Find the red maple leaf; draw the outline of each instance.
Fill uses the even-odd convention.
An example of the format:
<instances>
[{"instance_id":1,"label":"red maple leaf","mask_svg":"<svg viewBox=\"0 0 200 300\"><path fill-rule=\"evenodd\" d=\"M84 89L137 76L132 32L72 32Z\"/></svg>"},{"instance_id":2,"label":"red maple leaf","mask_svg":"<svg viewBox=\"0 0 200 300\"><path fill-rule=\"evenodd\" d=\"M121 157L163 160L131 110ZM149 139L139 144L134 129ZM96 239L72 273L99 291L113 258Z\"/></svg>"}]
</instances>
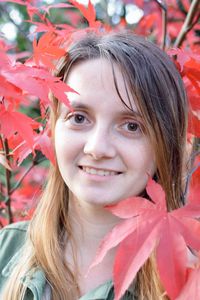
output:
<instances>
[{"instance_id":1,"label":"red maple leaf","mask_svg":"<svg viewBox=\"0 0 200 300\"><path fill-rule=\"evenodd\" d=\"M51 69L55 69L55 65L52 62L62 57L66 53L64 49L59 48L59 45L56 44L56 37L54 33L52 32L47 32L39 39L38 44L35 39L33 42L34 59L37 66L39 66L41 62L42 63L46 66Z\"/></svg>"},{"instance_id":2,"label":"red maple leaf","mask_svg":"<svg viewBox=\"0 0 200 300\"><path fill-rule=\"evenodd\" d=\"M195 88L189 80L184 80L184 81L186 88L189 101L192 111L200 111L200 94L197 93Z\"/></svg>"},{"instance_id":3,"label":"red maple leaf","mask_svg":"<svg viewBox=\"0 0 200 300\"><path fill-rule=\"evenodd\" d=\"M192 53L187 51L187 52L181 49L177 48L172 48L167 51L168 55L172 56L176 55L176 59L180 66L180 70L182 71L185 63L191 59L191 55Z\"/></svg>"},{"instance_id":4,"label":"red maple leaf","mask_svg":"<svg viewBox=\"0 0 200 300\"><path fill-rule=\"evenodd\" d=\"M1 104L0 119L0 132L4 134L7 139L17 132L27 143L29 147L33 149L34 141L34 136L32 126L32 124L36 123L33 119L27 116L22 113L12 110L11 106L10 105L6 111L5 107Z\"/></svg>"},{"instance_id":5,"label":"red maple leaf","mask_svg":"<svg viewBox=\"0 0 200 300\"><path fill-rule=\"evenodd\" d=\"M188 126L188 132L196 136L196 137L200 137L200 120L195 114L194 115L192 111L189 111Z\"/></svg>"},{"instance_id":6,"label":"red maple leaf","mask_svg":"<svg viewBox=\"0 0 200 300\"><path fill-rule=\"evenodd\" d=\"M37 67L32 67L18 63L17 65L11 67L11 66L2 71L2 75L4 76L6 80L30 95L36 96L42 101L46 104L50 104L49 95L50 90L54 93L57 98L66 105L69 105L68 99L66 93L69 92L76 92L58 78L53 76L47 71L41 68Z\"/></svg>"},{"instance_id":7,"label":"red maple leaf","mask_svg":"<svg viewBox=\"0 0 200 300\"><path fill-rule=\"evenodd\" d=\"M191 181L192 185L200 185L200 155L197 155L195 159L194 166L193 174L192 175L192 179Z\"/></svg>"},{"instance_id":8,"label":"red maple leaf","mask_svg":"<svg viewBox=\"0 0 200 300\"><path fill-rule=\"evenodd\" d=\"M126 199L114 205L104 207L117 216L125 220L115 226L111 232L106 235L100 246L95 259L90 268L100 263L108 251L112 248L120 244L117 250L114 265L113 276L115 291L115 300L121 299L121 297L132 282L138 271L150 255L155 249L157 265L161 281L171 299L176 299L185 284L188 263L188 246L198 251L200 248L200 223L195 218L200 217L200 210L196 205L194 210L191 203L181 208L168 212L166 207L165 194L161 186L151 179L149 179L146 189L151 201L141 197L134 197Z\"/></svg>"},{"instance_id":9,"label":"red maple leaf","mask_svg":"<svg viewBox=\"0 0 200 300\"><path fill-rule=\"evenodd\" d=\"M100 27L101 23L100 21L96 21L96 13L95 9L90 0L89 0L88 7L86 7L82 4L81 4L74 0L69 0L69 2L81 12L86 20L88 21L89 25L89 27L93 27L96 28Z\"/></svg>"},{"instance_id":10,"label":"red maple leaf","mask_svg":"<svg viewBox=\"0 0 200 300\"><path fill-rule=\"evenodd\" d=\"M55 157L53 145L50 138L48 134L48 130L47 130L43 132L35 138L35 149L40 150L46 157L48 159L52 162L51 163L55 165Z\"/></svg>"},{"instance_id":11,"label":"red maple leaf","mask_svg":"<svg viewBox=\"0 0 200 300\"><path fill-rule=\"evenodd\" d=\"M24 141L23 137L17 133L8 138L8 142L11 152L10 150L10 155L12 155L12 167L20 166L20 165L25 158L32 152L33 148L32 148Z\"/></svg>"},{"instance_id":12,"label":"red maple leaf","mask_svg":"<svg viewBox=\"0 0 200 300\"><path fill-rule=\"evenodd\" d=\"M0 96L2 96L11 103L19 104L19 103L23 104L28 103L27 99L23 96L22 90L6 80L3 76L0 75L0 80L1 84L0 87Z\"/></svg>"}]
</instances>

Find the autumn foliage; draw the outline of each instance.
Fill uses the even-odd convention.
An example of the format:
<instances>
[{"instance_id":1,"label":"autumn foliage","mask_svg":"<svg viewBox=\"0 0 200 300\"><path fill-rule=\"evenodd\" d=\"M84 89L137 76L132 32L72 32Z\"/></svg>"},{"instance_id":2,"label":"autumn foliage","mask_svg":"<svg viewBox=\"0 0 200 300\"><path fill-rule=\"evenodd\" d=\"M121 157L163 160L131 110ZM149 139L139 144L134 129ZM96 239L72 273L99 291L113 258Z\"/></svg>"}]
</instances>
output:
<instances>
[{"instance_id":1,"label":"autumn foliage","mask_svg":"<svg viewBox=\"0 0 200 300\"><path fill-rule=\"evenodd\" d=\"M169 213L166 208L165 197L162 187L149 178L147 192L152 202L136 197L126 199L114 206L107 207L112 213L122 218L122 222L109 233L103 240L92 266L99 263L111 248L118 246L114 269L115 300L119 299L127 288L140 268L154 250L162 284L170 298L179 300L198 299L200 294L200 224L198 220L200 216L200 158L198 142L200 135L200 26L199 20L200 14L199 1L182 0L152 1L137 0L133 3L143 10L144 14L140 21L130 29L136 33L148 37L165 50L174 61L184 81L189 101L188 144L197 139L196 152L192 158L193 167L191 172L187 175L187 191L188 199L186 205ZM16 221L30 218L40 194L42 188L41 183L47 175L48 162L55 163L54 153L50 138L51 134L48 124L48 108L51 104L49 98L50 91L62 102L69 105L66 93L73 90L59 79L52 75L55 69L56 61L66 54L70 43L89 31L110 31L113 25L96 19L96 10L89 0L88 8L73 0L63 3L59 3L46 6L36 6L34 1L13 0L8 2L16 3L26 8L29 17L28 21L36 27L33 36L32 51L28 58L26 53L20 53L2 37L0 41L0 166L0 226ZM50 21L51 12L56 9L62 9L64 14L69 15L70 23L55 24ZM115 30L130 27L122 17L121 22L115 26ZM28 113L30 107L39 111L39 115L35 118Z\"/></svg>"}]
</instances>

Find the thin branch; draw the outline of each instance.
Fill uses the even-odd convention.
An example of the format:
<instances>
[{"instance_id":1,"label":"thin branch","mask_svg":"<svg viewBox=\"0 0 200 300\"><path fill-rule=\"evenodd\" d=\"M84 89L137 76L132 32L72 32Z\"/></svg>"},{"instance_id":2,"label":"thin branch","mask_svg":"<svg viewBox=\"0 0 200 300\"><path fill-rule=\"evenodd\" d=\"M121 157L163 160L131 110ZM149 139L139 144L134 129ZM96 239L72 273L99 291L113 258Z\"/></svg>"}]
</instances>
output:
<instances>
[{"instance_id":1,"label":"thin branch","mask_svg":"<svg viewBox=\"0 0 200 300\"><path fill-rule=\"evenodd\" d=\"M162 9L162 38L161 47L164 51L166 46L167 30L167 6L166 9Z\"/></svg>"},{"instance_id":2,"label":"thin branch","mask_svg":"<svg viewBox=\"0 0 200 300\"><path fill-rule=\"evenodd\" d=\"M184 20L184 18L183 18L169 17L168 20L169 23L173 23L171 22L178 23L182 23Z\"/></svg>"},{"instance_id":3,"label":"thin branch","mask_svg":"<svg viewBox=\"0 0 200 300\"><path fill-rule=\"evenodd\" d=\"M13 193L21 184L26 175L30 172L33 167L35 166L34 161L32 161L32 163L29 167L24 173L13 188L10 190L10 195L14 194ZM6 201L7 203L7 198Z\"/></svg>"},{"instance_id":4,"label":"thin branch","mask_svg":"<svg viewBox=\"0 0 200 300\"><path fill-rule=\"evenodd\" d=\"M0 139L1 147L3 150L4 147L2 134L0 134ZM0 184L0 192L3 196L3 186L4 185ZM2 151L3 153L1 154L4 154L4 151ZM0 201L1 203L1 198Z\"/></svg>"},{"instance_id":5,"label":"thin branch","mask_svg":"<svg viewBox=\"0 0 200 300\"><path fill-rule=\"evenodd\" d=\"M182 1L180 0L176 0L176 5L177 3L178 8L181 12L181 13L185 15L186 18L187 12L187 11Z\"/></svg>"},{"instance_id":6,"label":"thin branch","mask_svg":"<svg viewBox=\"0 0 200 300\"><path fill-rule=\"evenodd\" d=\"M0 140L2 149L4 147L2 134L0 134Z\"/></svg>"},{"instance_id":7,"label":"thin branch","mask_svg":"<svg viewBox=\"0 0 200 300\"><path fill-rule=\"evenodd\" d=\"M196 19L191 25L191 29L197 24L200 18L200 10L196 18Z\"/></svg>"},{"instance_id":8,"label":"thin branch","mask_svg":"<svg viewBox=\"0 0 200 300\"><path fill-rule=\"evenodd\" d=\"M0 229L4 227L3 223L2 223L0 219Z\"/></svg>"},{"instance_id":9,"label":"thin branch","mask_svg":"<svg viewBox=\"0 0 200 300\"><path fill-rule=\"evenodd\" d=\"M6 189L7 201L6 203L8 216L8 220L9 224L13 222L13 217L11 207L11 199L10 195L11 179L11 171L6 168L5 167L5 171ZM6 159L9 161L9 151L8 140L5 138L3 141L3 145Z\"/></svg>"},{"instance_id":10,"label":"thin branch","mask_svg":"<svg viewBox=\"0 0 200 300\"><path fill-rule=\"evenodd\" d=\"M29 167L24 173L21 177L17 182L15 186L10 190L10 194L11 196L14 192L21 184L26 175L30 172L33 167L39 164L46 159L44 157L43 159L36 161L38 160L33 160L30 166ZM9 199L7 198L6 198L5 201L6 204Z\"/></svg>"},{"instance_id":11,"label":"thin branch","mask_svg":"<svg viewBox=\"0 0 200 300\"><path fill-rule=\"evenodd\" d=\"M186 203L186 198L188 191L191 178L194 172L200 167L200 163L198 163L197 166L196 166L191 170L190 171L187 176L186 180L185 189L183 195L184 199L184 203ZM188 162L190 166L193 166L195 159L200 153L200 150L198 150L199 146L198 147L198 142L196 141L194 145L193 153L192 153L190 157L190 161ZM197 148L197 150L194 149Z\"/></svg>"},{"instance_id":12,"label":"thin branch","mask_svg":"<svg viewBox=\"0 0 200 300\"><path fill-rule=\"evenodd\" d=\"M162 32L161 47L164 51L166 46L167 30L167 6L165 2L165 0L159 1L161 0L155 0L157 4L161 7L162 13Z\"/></svg>"},{"instance_id":13,"label":"thin branch","mask_svg":"<svg viewBox=\"0 0 200 300\"><path fill-rule=\"evenodd\" d=\"M198 163L192 170L189 174L188 174L186 183L185 190L183 196L185 200L186 197L188 192L189 186L190 181L193 174L200 166L200 163Z\"/></svg>"},{"instance_id":14,"label":"thin branch","mask_svg":"<svg viewBox=\"0 0 200 300\"><path fill-rule=\"evenodd\" d=\"M194 19L197 12L198 12L198 8L200 4L200 1L198 0L193 0L191 4L185 20L183 25L176 40L174 44L174 47L180 47L182 44L188 32L191 30L198 20L198 17L196 22L193 22Z\"/></svg>"}]
</instances>

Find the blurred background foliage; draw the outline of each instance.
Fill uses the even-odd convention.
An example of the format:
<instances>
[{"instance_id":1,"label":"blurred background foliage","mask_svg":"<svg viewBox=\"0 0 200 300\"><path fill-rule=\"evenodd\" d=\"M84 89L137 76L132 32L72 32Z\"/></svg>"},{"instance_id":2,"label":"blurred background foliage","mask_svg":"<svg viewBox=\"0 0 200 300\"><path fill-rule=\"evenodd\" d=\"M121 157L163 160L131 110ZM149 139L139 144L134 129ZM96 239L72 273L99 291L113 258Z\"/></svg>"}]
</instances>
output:
<instances>
[{"instance_id":1,"label":"blurred background foliage","mask_svg":"<svg viewBox=\"0 0 200 300\"><path fill-rule=\"evenodd\" d=\"M91 0L92 4L95 6L97 18L103 22L112 26L118 26L120 23L129 28L136 28L142 17L147 15L152 12L159 13L158 7L167 6L169 3L169 14L171 9L177 9L177 16L174 11L172 16L169 15L169 21L175 21L178 27L183 21L187 14L187 10L188 6L185 0L165 0L167 1L154 0ZM15 51L21 52L22 51L31 51L32 45L33 33L35 29L34 25L27 21L29 18L25 6L7 1L0 2L0 28L1 34L3 34L7 40L15 44ZM49 16L50 21L55 24L62 23L67 24L71 24L75 23L78 27L84 26L85 21L77 11L75 8L67 9L51 9ZM44 5L49 5L62 3L62 1L50 0L46 0L44 1L32 1L36 7L41 7ZM87 5L89 0L78 0L77 2ZM199 28L195 30L197 36L200 36L200 31ZM63 3L67 3L67 1L63 1Z\"/></svg>"},{"instance_id":2,"label":"blurred background foliage","mask_svg":"<svg viewBox=\"0 0 200 300\"><path fill-rule=\"evenodd\" d=\"M5 2L0 3L0 29L1 31L9 41L16 43L16 47L18 51L24 51L31 50L32 34L35 30L35 26L26 21L29 19L29 18L25 7L18 4L5 1ZM96 11L97 15L97 19L101 20L106 23L114 26L118 24L123 20L127 23L128 26L133 26L139 22L145 12L133 3L135 1L108 0L94 0L90 2L94 4ZM56 24L60 23L69 24L76 21L77 26L84 26L84 21L81 17L74 13L75 9L74 8L70 9L64 9L52 9L49 18L52 23ZM55 3L61 3L61 1L48 0L44 1L38 1L34 4L38 6L57 4ZM79 0L78 2L82 4L88 4L88 0Z\"/></svg>"}]
</instances>

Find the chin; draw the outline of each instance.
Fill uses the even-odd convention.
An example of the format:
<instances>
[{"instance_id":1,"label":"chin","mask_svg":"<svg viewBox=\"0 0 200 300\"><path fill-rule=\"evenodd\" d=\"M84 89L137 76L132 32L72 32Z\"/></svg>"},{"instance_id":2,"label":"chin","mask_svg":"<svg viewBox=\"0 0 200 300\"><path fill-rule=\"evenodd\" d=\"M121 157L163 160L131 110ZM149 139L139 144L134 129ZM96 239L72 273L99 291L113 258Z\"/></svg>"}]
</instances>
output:
<instances>
[{"instance_id":1,"label":"chin","mask_svg":"<svg viewBox=\"0 0 200 300\"><path fill-rule=\"evenodd\" d=\"M113 205L121 201L122 199L123 198L118 199L120 198L116 199L104 199L103 201L102 197L101 195L101 197L89 199L88 198L84 201L83 199L82 202L82 203L85 202L91 205L93 205L99 207L103 207L107 205Z\"/></svg>"}]
</instances>

